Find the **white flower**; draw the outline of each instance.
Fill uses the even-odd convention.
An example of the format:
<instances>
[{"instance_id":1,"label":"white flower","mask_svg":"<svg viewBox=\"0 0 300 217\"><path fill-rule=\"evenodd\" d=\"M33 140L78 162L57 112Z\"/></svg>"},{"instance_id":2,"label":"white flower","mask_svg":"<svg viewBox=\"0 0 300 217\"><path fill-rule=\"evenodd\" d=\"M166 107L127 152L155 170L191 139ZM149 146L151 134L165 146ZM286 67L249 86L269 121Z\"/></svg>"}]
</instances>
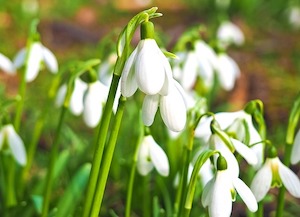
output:
<instances>
[{"instance_id":1,"label":"white flower","mask_svg":"<svg viewBox=\"0 0 300 217\"><path fill-rule=\"evenodd\" d=\"M209 146L216 150L218 150L226 160L228 165L228 169L232 174L234 176L238 177L239 173L239 165L234 155L220 137L220 136L216 134L212 134L210 137L209 142ZM252 150L247 146L241 142L235 139L231 138L230 139L232 144L234 148L249 164L253 165L257 164L257 158L255 152Z\"/></svg>"},{"instance_id":2,"label":"white flower","mask_svg":"<svg viewBox=\"0 0 300 217\"><path fill-rule=\"evenodd\" d=\"M4 55L0 53L0 69L9 74L15 74L16 72L15 68L13 64L10 59L5 56Z\"/></svg>"},{"instance_id":3,"label":"white flower","mask_svg":"<svg viewBox=\"0 0 300 217\"><path fill-rule=\"evenodd\" d=\"M147 38L140 41L138 45L129 57L125 64L121 77L121 92L123 96L128 97L132 96L138 88L143 92L148 95L154 95L159 93L162 95L166 95L168 90L168 86L169 80L172 76L172 71L169 63L167 59L157 45L155 40Z\"/></svg>"},{"instance_id":4,"label":"white flower","mask_svg":"<svg viewBox=\"0 0 300 217\"><path fill-rule=\"evenodd\" d=\"M291 163L293 164L297 164L300 160L300 130L299 130L296 135L295 138L294 143L292 148L291 157Z\"/></svg>"},{"instance_id":5,"label":"white flower","mask_svg":"<svg viewBox=\"0 0 300 217\"><path fill-rule=\"evenodd\" d=\"M226 54L224 53L222 53L218 55L218 62L219 66L217 72L220 84L223 88L224 89L228 91L233 89L236 80L240 75L240 70L236 62L230 57Z\"/></svg>"},{"instance_id":6,"label":"white flower","mask_svg":"<svg viewBox=\"0 0 300 217\"><path fill-rule=\"evenodd\" d=\"M155 168L161 176L168 176L169 174L169 164L168 159L165 153L161 147L157 144L151 135L147 135L149 136L145 136L142 142L139 150L137 164L137 168L140 174L144 176L145 176L150 173L154 166Z\"/></svg>"},{"instance_id":7,"label":"white flower","mask_svg":"<svg viewBox=\"0 0 300 217\"><path fill-rule=\"evenodd\" d=\"M93 128L96 127L100 120L102 115L103 106L106 102L108 94L108 87L107 87L99 81L94 81L96 82L91 83L88 85L88 89L84 98L84 104L83 117L86 124L88 126Z\"/></svg>"},{"instance_id":8,"label":"white flower","mask_svg":"<svg viewBox=\"0 0 300 217\"><path fill-rule=\"evenodd\" d=\"M12 124L8 124L3 126L0 132L0 151L3 147L3 145L7 144L10 151L13 156L18 163L23 166L25 165L27 160L25 147L23 142L19 135L16 133L14 128Z\"/></svg>"},{"instance_id":9,"label":"white flower","mask_svg":"<svg viewBox=\"0 0 300 217\"><path fill-rule=\"evenodd\" d=\"M258 208L257 203L253 194L246 184L242 180L237 177L232 175L228 170L218 170L214 178L210 180L204 188L203 191L201 200L204 207L208 206L209 216L212 217L230 217L232 210L232 202L236 198L232 196L237 192L245 203L251 212L256 212Z\"/></svg>"},{"instance_id":10,"label":"white flower","mask_svg":"<svg viewBox=\"0 0 300 217\"><path fill-rule=\"evenodd\" d=\"M231 22L227 21L224 21L220 26L217 31L217 37L219 40L221 44L225 48L231 44L240 45L242 45L243 44L245 40L244 35L240 28L236 25Z\"/></svg>"},{"instance_id":11,"label":"white flower","mask_svg":"<svg viewBox=\"0 0 300 217\"><path fill-rule=\"evenodd\" d=\"M98 70L98 76L100 81L107 86L109 86L111 82L112 78L113 68L115 64L117 59L117 54L115 53L113 53L109 55L107 59L102 62L101 63Z\"/></svg>"},{"instance_id":12,"label":"white flower","mask_svg":"<svg viewBox=\"0 0 300 217\"><path fill-rule=\"evenodd\" d=\"M284 185L284 186L289 192L289 193L295 197L300 198L300 182L298 177L294 174L292 170L291 170L282 163L278 157L272 158L267 158L263 166L259 170L255 176L251 184L251 189L255 197L258 202L262 200L265 196L271 187Z\"/></svg>"},{"instance_id":13,"label":"white flower","mask_svg":"<svg viewBox=\"0 0 300 217\"><path fill-rule=\"evenodd\" d=\"M36 42L32 43L28 51L24 48L20 50L17 54L14 59L14 64L15 68L19 68L24 65L26 64L26 68L25 77L27 82L31 82L32 81L36 78L41 67L41 62L43 62L51 73L57 73L58 69L58 64L56 58L53 53L39 42ZM27 52L29 52L28 57L27 56Z\"/></svg>"},{"instance_id":14,"label":"white flower","mask_svg":"<svg viewBox=\"0 0 300 217\"><path fill-rule=\"evenodd\" d=\"M83 100L84 94L88 87L86 83L81 80L82 79L77 78L76 80L75 78L74 90L73 90L69 104L70 111L75 115L80 115L83 111L84 107ZM58 91L56 101L56 106L58 107L62 105L65 99L65 98L67 91L67 85L65 84L61 86Z\"/></svg>"},{"instance_id":15,"label":"white flower","mask_svg":"<svg viewBox=\"0 0 300 217\"><path fill-rule=\"evenodd\" d=\"M257 163L253 166L257 167L261 165L263 161L263 144L261 143L262 139L260 135L254 126L252 120L252 116L243 110L233 112L221 112L214 115L215 119L218 123L223 131L227 132L230 136L234 136L234 138L244 143L248 133L249 137L249 145L257 144L250 148L255 152L257 159ZM195 130L195 137L203 139L206 143L209 139L211 134L210 125L212 117L203 117ZM247 125L247 130L243 123L244 120Z\"/></svg>"},{"instance_id":16,"label":"white flower","mask_svg":"<svg viewBox=\"0 0 300 217\"><path fill-rule=\"evenodd\" d=\"M292 27L296 29L300 28L300 7L296 7L294 6L290 8L288 12L288 16L289 22L292 26Z\"/></svg>"},{"instance_id":17,"label":"white flower","mask_svg":"<svg viewBox=\"0 0 300 217\"><path fill-rule=\"evenodd\" d=\"M186 122L186 104L185 104L183 91L180 85L174 80L169 85L169 91L168 95L163 96L158 94L154 95L146 95L144 99L142 110L142 118L145 125L148 126L152 125L158 106L160 109L160 113L163 120L167 127L172 131L178 132L184 129Z\"/></svg>"}]
</instances>

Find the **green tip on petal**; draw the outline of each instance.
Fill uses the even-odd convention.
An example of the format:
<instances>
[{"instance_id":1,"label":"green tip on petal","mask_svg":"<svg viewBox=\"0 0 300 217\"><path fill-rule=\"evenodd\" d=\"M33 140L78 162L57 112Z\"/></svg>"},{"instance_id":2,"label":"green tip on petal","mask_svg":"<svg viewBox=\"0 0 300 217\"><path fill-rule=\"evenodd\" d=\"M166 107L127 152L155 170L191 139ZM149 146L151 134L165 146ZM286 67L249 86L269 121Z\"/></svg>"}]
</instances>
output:
<instances>
[{"instance_id":1,"label":"green tip on petal","mask_svg":"<svg viewBox=\"0 0 300 217\"><path fill-rule=\"evenodd\" d=\"M225 158L221 155L220 155L217 160L217 170L220 170L218 171L222 170L226 170L227 168L227 162Z\"/></svg>"},{"instance_id":2,"label":"green tip on petal","mask_svg":"<svg viewBox=\"0 0 300 217\"><path fill-rule=\"evenodd\" d=\"M141 25L141 37L142 41L144 39L150 38L148 39L153 39L154 37L154 24L152 22L148 21L144 22Z\"/></svg>"}]
</instances>

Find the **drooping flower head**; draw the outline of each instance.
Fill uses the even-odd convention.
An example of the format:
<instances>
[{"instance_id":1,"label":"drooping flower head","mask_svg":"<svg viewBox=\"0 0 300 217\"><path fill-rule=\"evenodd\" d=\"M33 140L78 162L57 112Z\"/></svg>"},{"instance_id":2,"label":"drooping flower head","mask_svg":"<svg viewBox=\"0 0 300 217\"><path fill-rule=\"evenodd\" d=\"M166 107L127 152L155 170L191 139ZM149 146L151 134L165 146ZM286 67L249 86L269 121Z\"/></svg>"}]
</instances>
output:
<instances>
[{"instance_id":1,"label":"drooping flower head","mask_svg":"<svg viewBox=\"0 0 300 217\"><path fill-rule=\"evenodd\" d=\"M283 164L277 156L276 148L272 146L269 151L268 156L264 164L258 171L254 177L251 185L251 189L254 194L257 201L260 201L264 198L271 187L280 187L282 184L287 189L289 193L295 197L300 198L300 181L296 174L293 171Z\"/></svg>"},{"instance_id":2,"label":"drooping flower head","mask_svg":"<svg viewBox=\"0 0 300 217\"><path fill-rule=\"evenodd\" d=\"M0 54L0 70L2 70L7 73L10 74L15 74L16 72L15 68L13 64L10 59L5 56L1 53Z\"/></svg>"},{"instance_id":3,"label":"drooping flower head","mask_svg":"<svg viewBox=\"0 0 300 217\"><path fill-rule=\"evenodd\" d=\"M224 48L228 47L230 44L234 44L239 46L243 44L245 40L244 34L243 33L239 27L233 23L229 21L224 21L220 26L217 31L217 37L221 44Z\"/></svg>"},{"instance_id":4,"label":"drooping flower head","mask_svg":"<svg viewBox=\"0 0 300 217\"><path fill-rule=\"evenodd\" d=\"M204 207L208 207L209 217L230 217L232 210L232 201L236 201L235 200L236 193L238 193L247 206L251 212L257 212L258 206L256 200L253 194L247 185L240 179L236 176L232 175L232 173L228 171L227 167L227 163L224 157L219 156L217 160L217 171L215 175L206 185L203 190L202 196L201 200Z\"/></svg>"},{"instance_id":5,"label":"drooping flower head","mask_svg":"<svg viewBox=\"0 0 300 217\"><path fill-rule=\"evenodd\" d=\"M157 170L160 175L164 176L168 176L169 174L169 164L168 159L165 153L161 147L157 144L151 135L146 135L148 136L145 136L140 146L139 153L138 151L137 167L138 171L141 175L145 176L151 172L154 167Z\"/></svg>"},{"instance_id":6,"label":"drooping flower head","mask_svg":"<svg viewBox=\"0 0 300 217\"><path fill-rule=\"evenodd\" d=\"M26 165L27 160L25 147L23 142L21 138L16 132L12 124L7 124L3 126L0 131L0 151L4 149L4 148L8 148L10 152L16 161L16 162L22 166Z\"/></svg>"}]
</instances>

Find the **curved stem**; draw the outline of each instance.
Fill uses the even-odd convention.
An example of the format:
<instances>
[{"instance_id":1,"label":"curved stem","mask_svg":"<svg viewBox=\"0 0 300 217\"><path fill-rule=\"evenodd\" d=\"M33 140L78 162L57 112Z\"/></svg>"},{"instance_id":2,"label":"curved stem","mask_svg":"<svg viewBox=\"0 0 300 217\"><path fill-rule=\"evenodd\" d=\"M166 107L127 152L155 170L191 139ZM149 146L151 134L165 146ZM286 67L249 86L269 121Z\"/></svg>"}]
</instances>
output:
<instances>
[{"instance_id":1,"label":"curved stem","mask_svg":"<svg viewBox=\"0 0 300 217\"><path fill-rule=\"evenodd\" d=\"M58 149L59 145L59 139L62 126L67 109L67 107L63 106L61 112L57 128L56 127L56 132L52 147L51 148L50 156L50 160L46 177L46 185L44 193L43 203L42 212L42 217L47 217L49 208L51 193L53 181L53 177L55 162L57 158Z\"/></svg>"},{"instance_id":2,"label":"curved stem","mask_svg":"<svg viewBox=\"0 0 300 217\"><path fill-rule=\"evenodd\" d=\"M93 203L91 208L90 217L94 217L98 216L101 206L104 193L107 180L113 155L121 123L123 115L126 99L125 97L121 96L119 102L118 110L117 111L112 128L112 131L109 139L109 143L107 145L107 149L104 158L103 164L101 165L100 172L98 176L96 190L93 200Z\"/></svg>"}]
</instances>

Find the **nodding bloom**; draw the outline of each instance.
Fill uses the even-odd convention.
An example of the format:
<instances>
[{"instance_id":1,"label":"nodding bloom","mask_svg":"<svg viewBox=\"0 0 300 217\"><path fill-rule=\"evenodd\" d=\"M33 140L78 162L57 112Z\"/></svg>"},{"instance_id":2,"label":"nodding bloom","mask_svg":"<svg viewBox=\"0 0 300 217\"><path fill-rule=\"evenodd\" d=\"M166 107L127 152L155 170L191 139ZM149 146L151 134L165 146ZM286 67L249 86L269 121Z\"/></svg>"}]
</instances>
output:
<instances>
[{"instance_id":1,"label":"nodding bloom","mask_svg":"<svg viewBox=\"0 0 300 217\"><path fill-rule=\"evenodd\" d=\"M109 86L111 82L112 78L113 68L116 62L117 58L117 54L116 53L112 53L102 62L101 63L98 70L98 76L100 81L107 86Z\"/></svg>"},{"instance_id":2,"label":"nodding bloom","mask_svg":"<svg viewBox=\"0 0 300 217\"><path fill-rule=\"evenodd\" d=\"M291 155L291 159L290 159L292 164L297 164L300 160L300 130L298 130L297 134L296 134L292 149Z\"/></svg>"},{"instance_id":3,"label":"nodding bloom","mask_svg":"<svg viewBox=\"0 0 300 217\"><path fill-rule=\"evenodd\" d=\"M83 113L83 119L87 126L92 128L96 127L100 120L102 115L102 110L107 98L108 92L108 88L98 80L88 84L81 80L80 78L75 79L74 89L71 96L69 106L71 112L75 115L79 115ZM65 83L58 91L56 102L56 106L60 106L63 104L67 90L67 86Z\"/></svg>"},{"instance_id":4,"label":"nodding bloom","mask_svg":"<svg viewBox=\"0 0 300 217\"><path fill-rule=\"evenodd\" d=\"M132 96L138 88L143 92L148 95L153 95L157 94L166 95L168 94L168 85L169 81L172 76L172 71L169 63L166 57L162 52L158 46L152 35L150 36L143 36L144 26L153 25L151 22L144 22L141 27L142 38L135 49L131 54L127 60L124 67L121 77L121 92L123 96L128 97Z\"/></svg>"},{"instance_id":5,"label":"nodding bloom","mask_svg":"<svg viewBox=\"0 0 300 217\"><path fill-rule=\"evenodd\" d=\"M234 44L239 46L243 44L245 40L244 35L240 28L236 25L233 23L229 21L224 21L220 26L217 31L217 37L219 41L224 48L228 47L230 44Z\"/></svg>"},{"instance_id":6,"label":"nodding bloom","mask_svg":"<svg viewBox=\"0 0 300 217\"><path fill-rule=\"evenodd\" d=\"M226 163L224 167L217 166L217 171L213 178L206 184L203 190L202 196L201 200L204 207L208 207L209 217L230 217L232 210L232 203L235 199L236 193L238 193L243 201L244 201L246 205L251 212L257 212L258 206L256 200L253 194L247 185L240 179L236 176L232 175L232 173L227 170L227 164ZM217 161L218 165L220 161L220 156Z\"/></svg>"},{"instance_id":7,"label":"nodding bloom","mask_svg":"<svg viewBox=\"0 0 300 217\"><path fill-rule=\"evenodd\" d=\"M27 160L25 147L23 142L19 135L16 132L12 124L7 124L2 127L0 131L0 150L3 149L8 148L10 152L16 161L16 162L22 166L25 166Z\"/></svg>"},{"instance_id":8,"label":"nodding bloom","mask_svg":"<svg viewBox=\"0 0 300 217\"><path fill-rule=\"evenodd\" d=\"M251 185L251 189L254 194L257 201L261 201L265 196L271 187L279 187L283 184L290 194L295 197L300 198L300 183L299 179L295 173L290 169L282 163L278 157L270 157L266 159L264 164L258 171L254 177Z\"/></svg>"},{"instance_id":9,"label":"nodding bloom","mask_svg":"<svg viewBox=\"0 0 300 217\"><path fill-rule=\"evenodd\" d=\"M58 69L58 65L57 60L55 56L49 49L44 46L39 42L35 42L30 45L29 49L24 48L19 51L15 57L13 62L15 67L15 68L19 68L23 66L24 65L26 65L25 78L27 82L30 82L34 80L37 76L41 68L41 63L44 63L49 71L52 73L57 73Z\"/></svg>"},{"instance_id":10,"label":"nodding bloom","mask_svg":"<svg viewBox=\"0 0 300 217\"><path fill-rule=\"evenodd\" d=\"M0 69L7 73L8 74L15 74L16 72L15 68L13 64L10 59L5 56L4 55L0 53Z\"/></svg>"},{"instance_id":11,"label":"nodding bloom","mask_svg":"<svg viewBox=\"0 0 300 217\"><path fill-rule=\"evenodd\" d=\"M221 130L225 131L234 141L238 140L247 145L257 144L250 148L255 152L257 159L257 163L253 166L257 167L261 165L263 161L263 148L262 139L260 135L254 126L252 120L252 116L243 110L233 112L221 112L214 115L215 119L219 125ZM212 122L212 117L203 117L195 130L195 137L203 139L206 143L209 139L211 134L210 126L211 120Z\"/></svg>"},{"instance_id":12,"label":"nodding bloom","mask_svg":"<svg viewBox=\"0 0 300 217\"><path fill-rule=\"evenodd\" d=\"M298 29L300 28L300 7L294 6L290 8L288 12L288 20L290 24L293 28Z\"/></svg>"},{"instance_id":13,"label":"nodding bloom","mask_svg":"<svg viewBox=\"0 0 300 217\"><path fill-rule=\"evenodd\" d=\"M138 154L137 165L138 172L142 175L145 176L150 173L153 168L155 168L160 175L164 176L168 176L169 174L169 164L168 159L165 153L161 147L157 144L151 135L146 135L148 136L145 136L140 146Z\"/></svg>"},{"instance_id":14,"label":"nodding bloom","mask_svg":"<svg viewBox=\"0 0 300 217\"><path fill-rule=\"evenodd\" d=\"M184 98L184 94L182 89L180 85L174 80L169 84L169 88L168 95L162 95L158 94L154 95L146 95L144 99L142 110L142 118L145 125L148 126L152 125L156 113L159 106L161 116L164 123L165 123L169 130L176 132L182 131L184 129L186 122L186 106Z\"/></svg>"},{"instance_id":15,"label":"nodding bloom","mask_svg":"<svg viewBox=\"0 0 300 217\"><path fill-rule=\"evenodd\" d=\"M241 75L240 70L236 62L230 57L225 53L222 53L218 54L218 61L219 67L217 71L216 70L218 78L218 79L222 88L228 91L232 90L234 86L236 79Z\"/></svg>"}]
</instances>

